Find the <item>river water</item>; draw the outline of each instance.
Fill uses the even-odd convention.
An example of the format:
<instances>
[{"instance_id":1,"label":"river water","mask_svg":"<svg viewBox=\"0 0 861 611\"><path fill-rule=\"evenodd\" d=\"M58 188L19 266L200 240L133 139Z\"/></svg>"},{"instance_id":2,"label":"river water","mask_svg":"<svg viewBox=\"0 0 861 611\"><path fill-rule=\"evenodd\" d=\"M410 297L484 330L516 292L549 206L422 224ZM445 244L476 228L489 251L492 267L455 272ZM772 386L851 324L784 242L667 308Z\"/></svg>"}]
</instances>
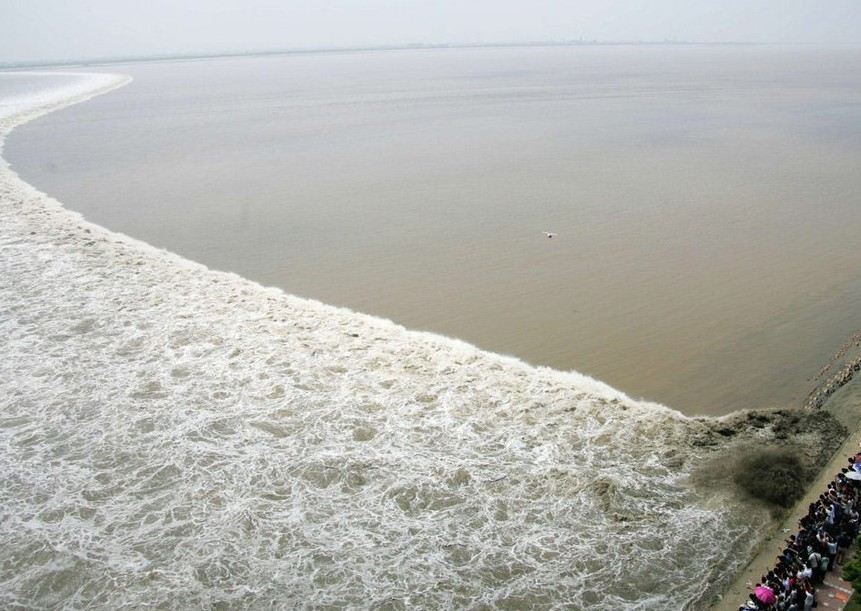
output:
<instances>
[{"instance_id":1,"label":"river water","mask_svg":"<svg viewBox=\"0 0 861 611\"><path fill-rule=\"evenodd\" d=\"M857 48L728 46L710 47L587 47L462 49L287 56L123 65L135 82L112 94L25 125L11 137L5 152L17 173L92 221L197 261L295 294L393 320L412 329L433 331L538 365L586 373L628 393L691 413L724 414L740 408L801 405L810 386L807 380L861 322L855 304L861 296L858 194L861 189L861 53Z\"/></svg>"}]
</instances>

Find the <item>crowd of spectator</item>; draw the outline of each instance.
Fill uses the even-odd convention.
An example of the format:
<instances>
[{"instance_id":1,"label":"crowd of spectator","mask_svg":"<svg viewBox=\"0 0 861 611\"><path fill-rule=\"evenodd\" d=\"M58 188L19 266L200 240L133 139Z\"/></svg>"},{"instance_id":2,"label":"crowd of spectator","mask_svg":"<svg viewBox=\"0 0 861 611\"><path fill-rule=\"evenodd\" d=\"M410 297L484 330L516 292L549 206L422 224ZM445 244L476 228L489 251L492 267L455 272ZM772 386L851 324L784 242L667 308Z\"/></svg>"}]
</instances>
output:
<instances>
[{"instance_id":1,"label":"crowd of spectator","mask_svg":"<svg viewBox=\"0 0 861 611\"><path fill-rule=\"evenodd\" d=\"M739 607L739 611L755 610L766 611L810 611L817 606L816 587L823 582L825 575L844 562L846 551L859 535L859 510L861 506L861 452L848 459L849 464L841 470L816 501L810 504L806 515L799 520L797 533L785 540L785 547L771 570L760 578L746 602Z\"/></svg>"}]
</instances>

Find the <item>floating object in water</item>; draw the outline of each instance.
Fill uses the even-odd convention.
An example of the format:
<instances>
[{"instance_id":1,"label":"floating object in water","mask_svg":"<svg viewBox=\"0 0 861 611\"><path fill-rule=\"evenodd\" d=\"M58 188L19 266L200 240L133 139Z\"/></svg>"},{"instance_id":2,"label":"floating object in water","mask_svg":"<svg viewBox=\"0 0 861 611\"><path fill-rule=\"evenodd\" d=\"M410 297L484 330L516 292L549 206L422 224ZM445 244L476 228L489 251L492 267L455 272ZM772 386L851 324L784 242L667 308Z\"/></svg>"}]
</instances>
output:
<instances>
[{"instance_id":1,"label":"floating object in water","mask_svg":"<svg viewBox=\"0 0 861 611\"><path fill-rule=\"evenodd\" d=\"M545 232L547 231L543 232L546 237L550 239L558 235L558 234L551 232Z\"/></svg>"}]
</instances>

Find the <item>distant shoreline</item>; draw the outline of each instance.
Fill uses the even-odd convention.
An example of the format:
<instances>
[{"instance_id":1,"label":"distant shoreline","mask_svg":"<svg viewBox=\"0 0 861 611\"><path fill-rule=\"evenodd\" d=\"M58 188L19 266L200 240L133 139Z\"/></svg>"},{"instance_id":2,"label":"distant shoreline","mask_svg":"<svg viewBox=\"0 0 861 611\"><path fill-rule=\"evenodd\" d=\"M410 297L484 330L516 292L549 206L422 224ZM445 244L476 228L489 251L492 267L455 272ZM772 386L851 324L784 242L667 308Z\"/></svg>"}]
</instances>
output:
<instances>
[{"instance_id":1,"label":"distant shoreline","mask_svg":"<svg viewBox=\"0 0 861 611\"><path fill-rule=\"evenodd\" d=\"M713 42L670 41L611 41L589 40L569 40L565 41L450 43L409 43L390 45L272 49L237 51L182 53L158 55L134 55L111 57L99 57L26 61L0 62L0 71L27 70L45 68L99 66L130 63L184 61L292 55L306 55L398 51L461 49L538 48L545 47L608 47L612 46L627 47L641 46L648 47L734 47L791 46L857 46L816 43L768 43L737 41Z\"/></svg>"}]
</instances>

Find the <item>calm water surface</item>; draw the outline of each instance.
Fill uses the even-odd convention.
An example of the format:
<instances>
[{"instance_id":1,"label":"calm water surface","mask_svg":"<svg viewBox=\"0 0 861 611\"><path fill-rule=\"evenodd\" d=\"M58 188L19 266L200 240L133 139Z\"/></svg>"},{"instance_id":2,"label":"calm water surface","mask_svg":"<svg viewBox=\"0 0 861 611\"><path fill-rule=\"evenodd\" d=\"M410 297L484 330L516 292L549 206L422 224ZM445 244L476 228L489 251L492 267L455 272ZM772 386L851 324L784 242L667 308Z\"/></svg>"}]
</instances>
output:
<instances>
[{"instance_id":1,"label":"calm water surface","mask_svg":"<svg viewBox=\"0 0 861 611\"><path fill-rule=\"evenodd\" d=\"M417 50L117 65L109 70L131 74L135 82L120 90L24 125L9 138L4 155L21 176L95 222L209 265L297 294L392 319L408 327L435 331L537 364L585 372L632 395L659 401L688 413L723 413L746 407L800 404L811 385L807 380L861 323L860 175L861 161L861 49L809 47L635 47Z\"/></svg>"}]
</instances>

